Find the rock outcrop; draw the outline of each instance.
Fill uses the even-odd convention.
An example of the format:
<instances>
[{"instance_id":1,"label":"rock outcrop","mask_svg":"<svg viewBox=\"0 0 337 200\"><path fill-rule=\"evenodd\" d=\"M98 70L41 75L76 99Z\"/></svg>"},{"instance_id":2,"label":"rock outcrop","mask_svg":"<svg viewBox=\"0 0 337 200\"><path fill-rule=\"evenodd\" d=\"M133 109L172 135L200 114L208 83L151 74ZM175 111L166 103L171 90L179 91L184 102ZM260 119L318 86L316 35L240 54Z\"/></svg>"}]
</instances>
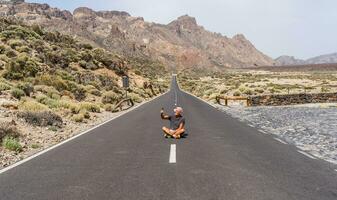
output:
<instances>
[{"instance_id":1,"label":"rock outcrop","mask_svg":"<svg viewBox=\"0 0 337 200\"><path fill-rule=\"evenodd\" d=\"M188 68L192 69L196 68L203 69L218 69L239 67L237 68L256 66L271 66L274 62L271 58L258 51L244 36L240 34L230 38L217 33L213 33L198 25L196 19L187 15L182 16L166 25L146 22L142 17L133 17L129 14L125 12L115 11L95 11L89 8L78 8L72 13L48 6L48 4L22 3L15 5L1 4L0 11L1 15L12 16L19 18L30 24L38 24L44 27L48 30L56 30L60 32L73 35L77 38L93 45L103 47L109 50L126 56L143 57L154 59L160 61L170 68L184 69Z\"/></svg>"}]
</instances>

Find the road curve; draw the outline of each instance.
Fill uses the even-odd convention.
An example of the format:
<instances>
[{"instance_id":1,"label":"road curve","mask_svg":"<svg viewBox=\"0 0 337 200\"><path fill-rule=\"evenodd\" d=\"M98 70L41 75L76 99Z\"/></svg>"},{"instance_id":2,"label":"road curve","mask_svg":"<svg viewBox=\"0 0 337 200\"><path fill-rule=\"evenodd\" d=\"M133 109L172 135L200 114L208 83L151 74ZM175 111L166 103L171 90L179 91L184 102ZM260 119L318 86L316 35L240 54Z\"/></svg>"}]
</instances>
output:
<instances>
[{"instance_id":1,"label":"road curve","mask_svg":"<svg viewBox=\"0 0 337 200\"><path fill-rule=\"evenodd\" d=\"M219 111L198 99L179 90L174 76L170 92L138 108L83 135L14 168L0 174L0 200L57 199L68 199L75 200L94 199L157 200L161 199L176 200L237 200L270 200L337 200L337 174L327 162L318 159L314 160L298 152L294 146L283 144L273 139L271 135L261 134L255 129ZM187 137L181 140L165 139L161 132L161 126L167 124L160 119L159 112L161 107L171 111L176 103L184 108L186 120ZM176 163L169 163L171 144L175 144Z\"/></svg>"}]
</instances>

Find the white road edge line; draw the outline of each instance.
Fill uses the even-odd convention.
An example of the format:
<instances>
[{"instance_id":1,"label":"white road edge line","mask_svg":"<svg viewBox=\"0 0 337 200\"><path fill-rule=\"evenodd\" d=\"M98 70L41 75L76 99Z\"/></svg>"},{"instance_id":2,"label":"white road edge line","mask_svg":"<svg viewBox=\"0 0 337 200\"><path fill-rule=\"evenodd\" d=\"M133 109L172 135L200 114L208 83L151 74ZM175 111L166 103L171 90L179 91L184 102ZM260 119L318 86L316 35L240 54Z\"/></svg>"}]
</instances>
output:
<instances>
[{"instance_id":1,"label":"white road edge line","mask_svg":"<svg viewBox=\"0 0 337 200\"><path fill-rule=\"evenodd\" d=\"M259 133L260 132L264 134L270 134L268 133L263 130L259 129Z\"/></svg>"},{"instance_id":2,"label":"white road edge line","mask_svg":"<svg viewBox=\"0 0 337 200\"><path fill-rule=\"evenodd\" d=\"M308 153L298 150L298 152L312 159L316 160L317 159L313 156L308 154Z\"/></svg>"},{"instance_id":3,"label":"white road edge line","mask_svg":"<svg viewBox=\"0 0 337 200\"><path fill-rule=\"evenodd\" d=\"M176 163L176 144L171 144L170 146L170 150L169 163Z\"/></svg>"},{"instance_id":4,"label":"white road edge line","mask_svg":"<svg viewBox=\"0 0 337 200\"><path fill-rule=\"evenodd\" d=\"M168 93L170 91L168 91L164 93L151 99L148 101L137 105L123 113L108 120L89 129L76 135L61 142L45 149L37 153L26 158L11 165L0 170L0 174L1 174L20 165L33 159L49 151L61 146L62 145L83 135L88 133L93 130L99 127L116 119L138 108L139 107L148 103Z\"/></svg>"},{"instance_id":5,"label":"white road edge line","mask_svg":"<svg viewBox=\"0 0 337 200\"><path fill-rule=\"evenodd\" d=\"M283 144L288 144L286 142L278 138L274 138L275 140Z\"/></svg>"}]
</instances>

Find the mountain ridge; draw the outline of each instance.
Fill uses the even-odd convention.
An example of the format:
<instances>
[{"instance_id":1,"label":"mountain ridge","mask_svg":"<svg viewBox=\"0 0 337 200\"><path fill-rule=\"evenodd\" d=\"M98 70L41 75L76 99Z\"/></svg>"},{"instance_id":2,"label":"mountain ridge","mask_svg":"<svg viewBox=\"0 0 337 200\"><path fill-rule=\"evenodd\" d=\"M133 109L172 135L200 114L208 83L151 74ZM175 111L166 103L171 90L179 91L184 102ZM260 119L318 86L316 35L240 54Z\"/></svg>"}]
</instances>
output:
<instances>
[{"instance_id":1,"label":"mountain ridge","mask_svg":"<svg viewBox=\"0 0 337 200\"><path fill-rule=\"evenodd\" d=\"M333 53L329 54L326 54L318 56L313 57L305 60L301 59L298 59L293 56L286 56L288 55L281 56L275 59L275 62L277 66L292 65L302 65L321 64L328 64L337 63L337 53Z\"/></svg>"},{"instance_id":2,"label":"mountain ridge","mask_svg":"<svg viewBox=\"0 0 337 200\"><path fill-rule=\"evenodd\" d=\"M50 7L48 4L26 3L18 4L2 4L0 8L1 15L17 17L30 24L36 24L40 25L48 30L69 34L83 41L99 47L103 47L109 50L126 56L143 57L154 59L160 61L170 68L187 69L185 68L198 69L216 69L257 66L274 65L274 60L257 50L254 45L241 34L236 35L232 38L208 31L203 27L198 24L196 18L184 15L167 24L160 24L151 22L147 22L141 17L133 17L129 13L122 11L98 11L85 7L80 7L71 12Z\"/></svg>"}]
</instances>

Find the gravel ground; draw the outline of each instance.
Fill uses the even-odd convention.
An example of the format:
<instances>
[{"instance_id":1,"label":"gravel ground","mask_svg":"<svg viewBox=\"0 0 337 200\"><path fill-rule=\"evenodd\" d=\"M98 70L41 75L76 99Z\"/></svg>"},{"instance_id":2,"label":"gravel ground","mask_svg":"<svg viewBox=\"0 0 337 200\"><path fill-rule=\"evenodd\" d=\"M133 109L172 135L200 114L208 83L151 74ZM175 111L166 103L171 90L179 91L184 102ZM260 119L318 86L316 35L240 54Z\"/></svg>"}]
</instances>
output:
<instances>
[{"instance_id":1,"label":"gravel ground","mask_svg":"<svg viewBox=\"0 0 337 200\"><path fill-rule=\"evenodd\" d=\"M252 125L257 128L274 135L290 144L296 145L300 149L316 157L323 159L332 163L337 164L337 104L309 104L307 105L296 106L264 107L244 107L238 106L226 107L219 105L215 105L219 110L223 111L232 116Z\"/></svg>"}]
</instances>

